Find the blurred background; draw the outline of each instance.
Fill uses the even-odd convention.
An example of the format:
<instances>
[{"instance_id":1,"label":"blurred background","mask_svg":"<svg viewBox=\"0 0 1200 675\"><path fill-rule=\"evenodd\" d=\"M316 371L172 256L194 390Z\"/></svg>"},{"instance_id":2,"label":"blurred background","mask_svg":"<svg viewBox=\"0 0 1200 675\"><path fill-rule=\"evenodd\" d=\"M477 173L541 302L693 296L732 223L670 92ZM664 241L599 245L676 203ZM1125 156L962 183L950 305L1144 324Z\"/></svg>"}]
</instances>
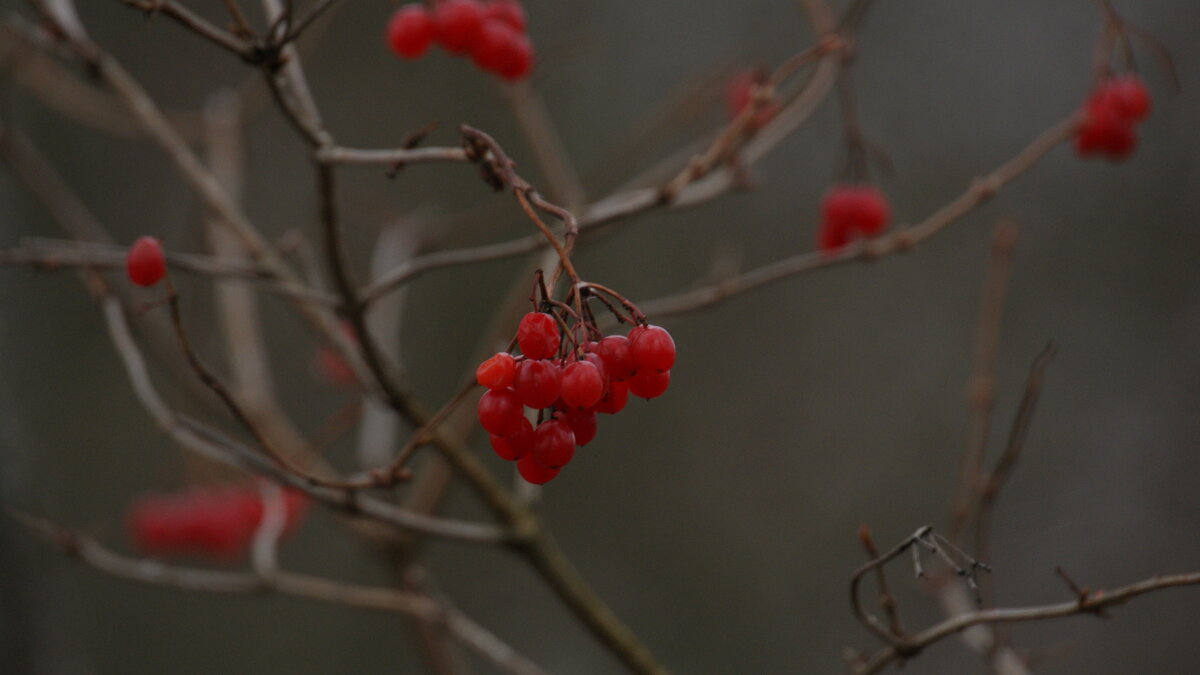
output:
<instances>
[{"instance_id":1,"label":"blurred background","mask_svg":"<svg viewBox=\"0 0 1200 675\"><path fill-rule=\"evenodd\" d=\"M1121 164L1080 160L1062 146L982 208L910 253L803 275L664 322L680 350L669 393L601 421L600 435L545 492L542 511L562 545L596 592L678 673L829 673L843 670L842 649L878 646L851 617L845 586L864 556L854 532L867 522L884 548L926 523L942 526L966 432L965 383L991 229L1004 216L1020 225L999 349L992 452L1003 444L1032 360L1050 338L1059 343L1024 455L995 512L991 576L999 605L1043 604L1071 597L1052 571L1059 564L1083 585L1109 588L1159 573L1200 570L1200 151L1200 4L1173 0L1116 1L1117 9L1169 48L1180 70L1179 93L1145 48L1134 53L1155 100L1135 156ZM865 133L891 155L896 172L880 181L900 223L921 220L1077 107L1090 88L1092 49L1102 21L1094 2L877 2L866 19L854 75ZM398 617L283 598L203 596L130 584L79 565L0 520L0 663L12 673L415 672L421 663L409 629ZM534 80L593 201L724 120L723 83L741 68L779 63L812 41L803 15L792 1L526 1L530 33L539 54ZM124 509L138 494L182 486L186 461L136 403L98 312L75 275L3 267L0 278L0 501L80 527L125 551ZM717 258L750 268L812 247L819 198L835 177L841 151L837 106L831 101L753 170L754 187L689 210L648 212L581 246L576 262L582 274L642 302L703 282ZM381 31L394 3L348 1L306 40L308 75L331 130L346 146L391 147L409 131L438 120L430 144L453 145L460 121L485 129L501 142L535 185L543 181L502 90L468 63L436 50L419 62L398 62L385 50ZM6 75L0 87L4 122L30 136L120 242L151 232L175 250L204 250L203 207L152 143L96 132L60 115ZM494 195L461 165L412 166L390 181L379 168L345 169L341 200L360 278L381 228L400 222L427 250L505 240L531 230L510 199ZM610 673L622 670L518 558L483 548L436 541L425 550L439 588L461 608L553 673ZM1105 621L1087 616L1011 629L1039 673L1195 672L1200 590L1184 589L1139 598ZM494 307L529 261L509 260L427 274L409 286L398 349L414 386L428 405L441 405L467 370ZM217 90L244 86L249 98L267 101L245 66L173 25L108 2L78 2L85 25L169 110L199 111ZM302 147L275 109L264 105L248 122L246 209L271 238L296 229L317 242L311 172ZM314 342L283 301L263 299L269 346L282 403L308 433L354 396L323 381L313 364ZM392 584L390 564L318 508L282 552L284 567L367 583ZM0 243L11 247L27 236L62 237L55 223L6 167L0 174ZM909 673L984 672L978 659L951 638L909 663ZM934 599L919 592L906 560L892 574L910 627L940 618ZM217 349L207 284L192 277L189 315L202 349ZM686 114L647 142L636 131L681 90L695 94ZM446 512L465 517L485 516L466 488L455 489ZM329 450L340 466L353 466L352 435ZM31 15L21 2L1 0L3 11ZM219 18L219 2L187 4ZM492 464L485 439L473 443Z\"/></svg>"}]
</instances>

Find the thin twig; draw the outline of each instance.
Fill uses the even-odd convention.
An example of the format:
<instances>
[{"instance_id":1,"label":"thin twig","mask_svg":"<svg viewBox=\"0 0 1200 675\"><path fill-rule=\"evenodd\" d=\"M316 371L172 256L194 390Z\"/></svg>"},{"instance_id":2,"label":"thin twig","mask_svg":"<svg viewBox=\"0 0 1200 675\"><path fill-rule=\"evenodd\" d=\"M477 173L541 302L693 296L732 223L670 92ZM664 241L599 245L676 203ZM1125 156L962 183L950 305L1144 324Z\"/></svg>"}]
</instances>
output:
<instances>
[{"instance_id":1,"label":"thin twig","mask_svg":"<svg viewBox=\"0 0 1200 675\"><path fill-rule=\"evenodd\" d=\"M1084 614L1097 614L1108 608L1123 604L1131 599L1151 592L1169 588L1200 585L1200 572L1181 574L1159 575L1125 586L1109 590L1092 590L1083 597L1060 603L1037 606L980 610L954 616L897 643L883 648L853 671L858 675L866 675L879 672L892 663L909 657L944 638L974 626L987 624L1038 621Z\"/></svg>"}]
</instances>

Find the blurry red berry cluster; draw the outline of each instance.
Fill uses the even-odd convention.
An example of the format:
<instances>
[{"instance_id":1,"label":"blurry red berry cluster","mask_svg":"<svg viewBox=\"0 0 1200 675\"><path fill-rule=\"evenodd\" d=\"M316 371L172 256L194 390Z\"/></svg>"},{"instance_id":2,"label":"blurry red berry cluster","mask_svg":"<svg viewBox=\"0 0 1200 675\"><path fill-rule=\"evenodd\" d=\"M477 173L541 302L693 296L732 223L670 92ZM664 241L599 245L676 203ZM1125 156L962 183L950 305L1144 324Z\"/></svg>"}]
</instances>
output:
<instances>
[{"instance_id":1,"label":"blurry red berry cluster","mask_svg":"<svg viewBox=\"0 0 1200 675\"><path fill-rule=\"evenodd\" d=\"M615 414L624 408L630 394L649 400L662 395L668 387L676 353L674 342L669 333L661 327L641 324L634 326L627 335L612 335L567 348L557 320L551 313L531 312L522 317L516 336L521 355L501 352L481 363L476 372L477 382L488 388L478 403L478 417L498 457L516 462L519 473L529 483L543 484L554 478L573 457L576 449L589 443L597 433L597 413ZM537 412L539 423L535 426L526 415L526 407Z\"/></svg>"},{"instance_id":2,"label":"blurry red berry cluster","mask_svg":"<svg viewBox=\"0 0 1200 675\"><path fill-rule=\"evenodd\" d=\"M1075 147L1078 154L1083 157L1102 155L1114 161L1125 159L1133 153L1137 144L1136 125L1150 113L1151 99L1145 84L1137 75L1127 74L1103 80L1093 91L1084 103L1081 122L1076 132Z\"/></svg>"},{"instance_id":3,"label":"blurry red berry cluster","mask_svg":"<svg viewBox=\"0 0 1200 675\"><path fill-rule=\"evenodd\" d=\"M389 20L386 32L388 45L397 56L407 59L420 58L435 41L451 54L468 55L480 69L511 81L523 79L533 70L534 50L525 30L525 12L518 0L440 0L430 9L424 4L411 3L401 6Z\"/></svg>"},{"instance_id":4,"label":"blurry red berry cluster","mask_svg":"<svg viewBox=\"0 0 1200 675\"><path fill-rule=\"evenodd\" d=\"M249 484L244 486L213 488L195 488L175 493L148 495L137 500L130 508L127 523L132 540L141 552L156 555L201 555L225 559L233 559L245 554L263 517L264 509L261 492L257 485ZM307 507L307 496L292 490L285 490L283 498L286 516L284 534L293 531L300 523Z\"/></svg>"},{"instance_id":5,"label":"blurry red berry cluster","mask_svg":"<svg viewBox=\"0 0 1200 675\"><path fill-rule=\"evenodd\" d=\"M886 227L890 219L890 210L886 197L874 186L863 184L841 184L830 188L823 197L820 208L821 220L818 231L818 248L823 251L835 250L858 238L869 238L879 235Z\"/></svg>"}]
</instances>

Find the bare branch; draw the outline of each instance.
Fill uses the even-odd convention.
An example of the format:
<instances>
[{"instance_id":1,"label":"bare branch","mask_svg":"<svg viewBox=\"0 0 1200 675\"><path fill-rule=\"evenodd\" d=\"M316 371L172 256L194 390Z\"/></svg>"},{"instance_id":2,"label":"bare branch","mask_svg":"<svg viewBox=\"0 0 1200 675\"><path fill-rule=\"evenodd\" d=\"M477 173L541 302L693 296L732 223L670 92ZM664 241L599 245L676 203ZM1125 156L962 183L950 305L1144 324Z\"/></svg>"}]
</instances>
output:
<instances>
[{"instance_id":1,"label":"bare branch","mask_svg":"<svg viewBox=\"0 0 1200 675\"><path fill-rule=\"evenodd\" d=\"M48 521L11 509L6 512L20 524L87 565L112 576L140 583L194 592L221 594L276 594L297 596L332 604L405 614L444 628L460 642L491 663L508 672L520 675L543 675L544 671L460 611L444 602L436 601L427 595L344 583L324 578L277 570L264 574L235 573L173 566L152 560L128 557L112 551L91 538Z\"/></svg>"},{"instance_id":2,"label":"bare branch","mask_svg":"<svg viewBox=\"0 0 1200 675\"><path fill-rule=\"evenodd\" d=\"M988 609L958 615L945 620L927 629L880 650L854 671L858 675L881 672L886 666L913 655L944 638L974 626L988 624L1038 621L1084 614L1097 614L1104 610L1124 603L1138 596L1164 589L1200 585L1200 572L1156 576L1125 586L1110 590L1094 590L1075 600L1054 604L1017 608Z\"/></svg>"}]
</instances>

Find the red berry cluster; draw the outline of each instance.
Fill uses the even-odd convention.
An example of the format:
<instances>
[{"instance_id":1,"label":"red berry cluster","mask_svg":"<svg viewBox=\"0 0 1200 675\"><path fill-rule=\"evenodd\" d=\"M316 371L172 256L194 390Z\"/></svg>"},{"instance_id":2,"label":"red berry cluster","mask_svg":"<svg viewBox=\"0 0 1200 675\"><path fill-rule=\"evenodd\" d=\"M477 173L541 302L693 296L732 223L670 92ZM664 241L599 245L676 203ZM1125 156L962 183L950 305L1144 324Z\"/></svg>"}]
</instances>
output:
<instances>
[{"instance_id":1,"label":"red berry cluster","mask_svg":"<svg viewBox=\"0 0 1200 675\"><path fill-rule=\"evenodd\" d=\"M766 75L762 70L754 69L741 72L730 81L727 87L726 96L727 114L731 120L735 118L746 108L751 104L755 87L764 84L766 80ZM781 108L778 103L773 101L763 106L753 117L751 126L756 129L765 125L778 114Z\"/></svg>"},{"instance_id":2,"label":"red berry cluster","mask_svg":"<svg viewBox=\"0 0 1200 675\"><path fill-rule=\"evenodd\" d=\"M638 324L625 335L613 335L581 343L576 348L566 349L556 318L551 313L531 312L522 317L516 339L522 355L501 352L481 363L476 372L477 382L488 388L478 403L478 415L481 425L490 435L492 448L503 460L516 461L519 474L528 482L542 485L555 477L574 455L576 447L587 445L597 434L597 413L616 414L624 408L630 394L646 399L657 398L667 390L676 353L673 339L663 327ZM525 407L538 411L539 422L535 427L526 416Z\"/></svg>"},{"instance_id":3,"label":"red berry cluster","mask_svg":"<svg viewBox=\"0 0 1200 675\"><path fill-rule=\"evenodd\" d=\"M1076 153L1082 157L1102 155L1116 162L1129 157L1137 146L1137 134L1135 125L1149 115L1151 99L1145 84L1137 75L1128 74L1105 80L1096 87L1085 102L1082 113L1082 120L1076 132L1075 141Z\"/></svg>"},{"instance_id":4,"label":"red berry cluster","mask_svg":"<svg viewBox=\"0 0 1200 675\"><path fill-rule=\"evenodd\" d=\"M875 187L864 184L843 184L832 187L824 196L821 203L821 220L818 232L818 248L823 251L832 251L859 237L868 238L876 236L885 229L890 219L890 210L886 197Z\"/></svg>"},{"instance_id":5,"label":"red berry cluster","mask_svg":"<svg viewBox=\"0 0 1200 675\"><path fill-rule=\"evenodd\" d=\"M388 45L397 56L406 59L415 59L424 55L435 41L451 54L468 55L479 68L510 81L522 80L533 70L534 50L525 32L525 13L518 0L441 0L430 10L423 4L407 4L399 8L388 22L386 33Z\"/></svg>"},{"instance_id":6,"label":"red berry cluster","mask_svg":"<svg viewBox=\"0 0 1200 675\"><path fill-rule=\"evenodd\" d=\"M197 554L226 559L236 558L247 551L263 515L264 509L259 488L254 485L235 487L192 489L184 492L145 496L134 503L129 512L127 522L132 539L138 548L145 553L159 555L176 555ZM284 490L284 499L286 518L285 533L294 531L306 511L307 496L292 490Z\"/></svg>"},{"instance_id":7,"label":"red berry cluster","mask_svg":"<svg viewBox=\"0 0 1200 675\"><path fill-rule=\"evenodd\" d=\"M154 237L144 236L136 240L129 250L126 259L126 269L128 277L134 284L142 286L151 286L157 283L164 277L166 270L165 256L160 242Z\"/></svg>"}]
</instances>

